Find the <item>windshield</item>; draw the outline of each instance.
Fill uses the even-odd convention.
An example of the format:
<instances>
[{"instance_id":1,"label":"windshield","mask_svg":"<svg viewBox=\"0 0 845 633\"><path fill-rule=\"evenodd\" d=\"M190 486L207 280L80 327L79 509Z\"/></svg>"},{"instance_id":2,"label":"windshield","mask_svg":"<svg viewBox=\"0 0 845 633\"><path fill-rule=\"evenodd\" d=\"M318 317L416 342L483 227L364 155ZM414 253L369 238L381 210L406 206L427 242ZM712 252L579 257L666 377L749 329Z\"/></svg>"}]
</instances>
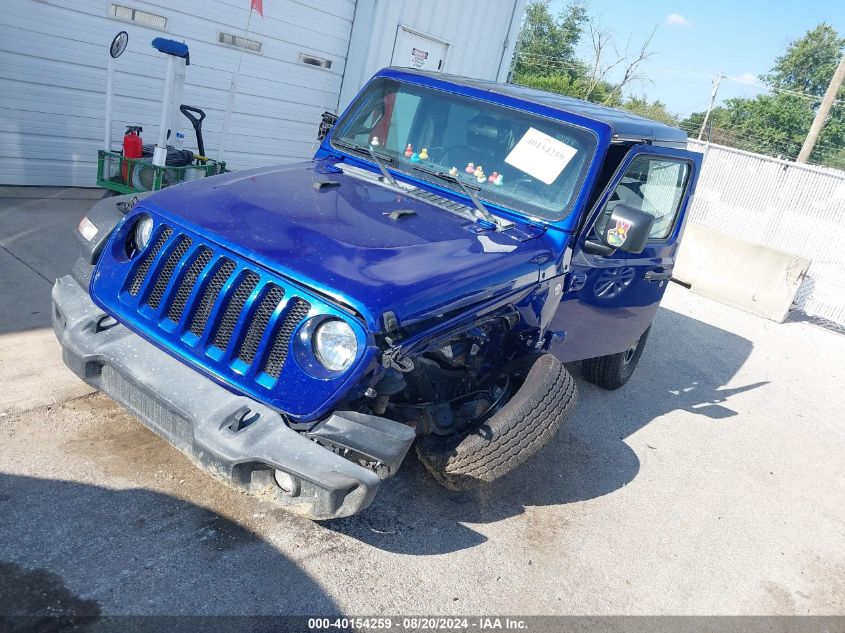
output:
<instances>
[{"instance_id":1,"label":"windshield","mask_svg":"<svg viewBox=\"0 0 845 633\"><path fill-rule=\"evenodd\" d=\"M461 181L479 187L478 198L545 220L557 221L568 215L577 196L596 147L596 138L591 132L568 124L507 107L442 91L387 79L376 79L358 96L346 116L338 124L331 138L341 145L355 144L363 148L372 147L373 151L389 160L389 167L434 182L431 176L413 168L417 166L433 173L440 172L459 177ZM460 186L448 185L460 191Z\"/></svg>"}]
</instances>

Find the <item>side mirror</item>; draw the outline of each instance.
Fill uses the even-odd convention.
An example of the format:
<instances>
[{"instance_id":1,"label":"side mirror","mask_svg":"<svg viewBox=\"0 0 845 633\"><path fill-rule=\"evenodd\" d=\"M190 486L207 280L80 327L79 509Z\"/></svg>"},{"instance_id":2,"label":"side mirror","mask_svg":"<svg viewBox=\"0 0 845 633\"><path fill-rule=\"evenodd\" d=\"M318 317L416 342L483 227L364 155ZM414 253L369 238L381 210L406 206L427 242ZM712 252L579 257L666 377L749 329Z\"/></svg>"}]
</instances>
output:
<instances>
[{"instance_id":1,"label":"side mirror","mask_svg":"<svg viewBox=\"0 0 845 633\"><path fill-rule=\"evenodd\" d=\"M322 141L329 133L337 120L338 116L330 112L327 111L322 113L317 135L317 140Z\"/></svg>"},{"instance_id":2,"label":"side mirror","mask_svg":"<svg viewBox=\"0 0 845 633\"><path fill-rule=\"evenodd\" d=\"M617 204L613 210L610 219L603 228L601 238L606 246L634 254L641 253L647 244L655 219L652 215L638 209L622 204Z\"/></svg>"}]
</instances>

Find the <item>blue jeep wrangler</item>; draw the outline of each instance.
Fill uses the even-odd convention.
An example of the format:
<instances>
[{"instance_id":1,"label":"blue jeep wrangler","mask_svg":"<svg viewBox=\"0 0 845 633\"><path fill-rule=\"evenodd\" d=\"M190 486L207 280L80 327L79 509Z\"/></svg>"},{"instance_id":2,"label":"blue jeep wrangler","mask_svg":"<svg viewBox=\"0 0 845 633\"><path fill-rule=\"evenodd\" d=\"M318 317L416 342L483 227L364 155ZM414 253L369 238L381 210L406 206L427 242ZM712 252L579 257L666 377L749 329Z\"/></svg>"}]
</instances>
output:
<instances>
[{"instance_id":1,"label":"blue jeep wrangler","mask_svg":"<svg viewBox=\"0 0 845 633\"><path fill-rule=\"evenodd\" d=\"M586 380L612 390L625 384L635 368L671 273L702 156L685 150L686 136L681 130L598 105L525 88L453 76L390 68L377 72L324 137L312 161L238 172L176 186L150 195L104 199L79 223L83 251L71 274L58 280L53 290L53 322L67 365L84 380L110 396L202 467L237 487L268 496L295 512L318 520L351 515L370 504L382 479L395 474L411 445L435 479L451 490L464 490L496 479L528 460L552 438L576 406L576 386L563 362L579 361Z\"/></svg>"}]
</instances>

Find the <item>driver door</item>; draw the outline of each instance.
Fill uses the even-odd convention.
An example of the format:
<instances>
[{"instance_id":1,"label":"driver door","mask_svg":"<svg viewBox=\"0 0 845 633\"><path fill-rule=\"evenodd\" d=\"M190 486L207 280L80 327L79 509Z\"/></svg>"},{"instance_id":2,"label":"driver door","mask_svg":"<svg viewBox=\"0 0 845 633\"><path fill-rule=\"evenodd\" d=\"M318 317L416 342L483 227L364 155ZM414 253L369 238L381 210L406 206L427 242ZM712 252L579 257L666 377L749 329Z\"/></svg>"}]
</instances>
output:
<instances>
[{"instance_id":1,"label":"driver door","mask_svg":"<svg viewBox=\"0 0 845 633\"><path fill-rule=\"evenodd\" d=\"M651 324L670 278L683 231L684 219L693 195L701 164L702 154L684 150L646 145L635 145L625 157L577 235L560 303L550 325L551 330L566 332L565 339L552 351L561 360L566 362L618 353L628 349ZM656 217L646 245L641 253L629 253L599 241L614 208L618 203L644 211Z\"/></svg>"}]
</instances>

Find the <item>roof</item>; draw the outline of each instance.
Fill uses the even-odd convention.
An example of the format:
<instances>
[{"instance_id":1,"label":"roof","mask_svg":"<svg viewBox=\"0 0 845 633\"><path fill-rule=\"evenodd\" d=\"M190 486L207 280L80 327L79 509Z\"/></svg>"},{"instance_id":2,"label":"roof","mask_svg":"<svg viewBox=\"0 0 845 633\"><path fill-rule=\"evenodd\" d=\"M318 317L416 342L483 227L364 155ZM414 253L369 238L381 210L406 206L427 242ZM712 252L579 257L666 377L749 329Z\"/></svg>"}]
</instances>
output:
<instances>
[{"instance_id":1,"label":"roof","mask_svg":"<svg viewBox=\"0 0 845 633\"><path fill-rule=\"evenodd\" d=\"M625 111L567 96L517 85L428 71L421 71L408 68L390 67L394 73L420 76L474 89L493 92L530 103L536 103L548 107L600 121L610 126L615 137L629 139L659 141L686 144L687 134L681 129Z\"/></svg>"}]
</instances>

